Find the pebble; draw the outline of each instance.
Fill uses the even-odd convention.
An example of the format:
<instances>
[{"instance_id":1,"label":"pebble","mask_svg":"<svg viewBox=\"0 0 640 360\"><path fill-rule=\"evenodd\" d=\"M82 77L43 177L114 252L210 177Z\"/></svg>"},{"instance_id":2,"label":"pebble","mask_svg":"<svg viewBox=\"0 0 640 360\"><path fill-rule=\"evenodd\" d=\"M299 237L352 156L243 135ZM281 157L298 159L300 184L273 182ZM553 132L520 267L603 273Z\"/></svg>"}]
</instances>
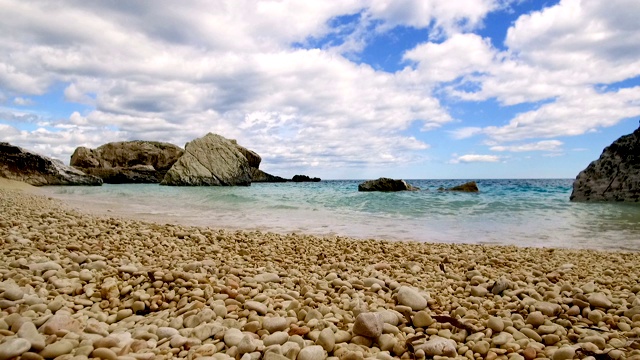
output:
<instances>
[{"instance_id":1,"label":"pebble","mask_svg":"<svg viewBox=\"0 0 640 360\"><path fill-rule=\"evenodd\" d=\"M332 329L330 328L326 328L321 331L317 341L316 340L316 344L322 346L326 352L332 352L335 345L335 335Z\"/></svg>"},{"instance_id":2,"label":"pebble","mask_svg":"<svg viewBox=\"0 0 640 360\"><path fill-rule=\"evenodd\" d=\"M118 355L112 350L108 348L98 348L94 350L93 350L91 354L91 356L97 358L105 360L116 360L118 359Z\"/></svg>"},{"instance_id":3,"label":"pebble","mask_svg":"<svg viewBox=\"0 0 640 360\"><path fill-rule=\"evenodd\" d=\"M427 306L427 301L422 295L419 291L414 288L406 286L401 286L398 291L397 296L398 302L402 305L410 307L412 310L417 311L425 309Z\"/></svg>"},{"instance_id":4,"label":"pebble","mask_svg":"<svg viewBox=\"0 0 640 360\"><path fill-rule=\"evenodd\" d=\"M422 350L426 355L431 356L440 356L455 357L457 353L456 348L456 342L453 340L444 338L437 336L431 336L428 341L420 345L414 346L414 350Z\"/></svg>"},{"instance_id":5,"label":"pebble","mask_svg":"<svg viewBox=\"0 0 640 360\"><path fill-rule=\"evenodd\" d=\"M309 346L304 348L300 350L297 356L297 360L323 360L327 358L327 354L323 347L318 345Z\"/></svg>"},{"instance_id":6,"label":"pebble","mask_svg":"<svg viewBox=\"0 0 640 360\"><path fill-rule=\"evenodd\" d=\"M240 330L233 328L231 328L226 331L224 335L224 341L226 345L230 347L235 346L236 346L241 342L244 337L244 336Z\"/></svg>"},{"instance_id":7,"label":"pebble","mask_svg":"<svg viewBox=\"0 0 640 360\"><path fill-rule=\"evenodd\" d=\"M491 316L493 317L490 317L487 323L487 327L491 329L495 332L502 332L504 329L504 322L500 318Z\"/></svg>"},{"instance_id":8,"label":"pebble","mask_svg":"<svg viewBox=\"0 0 640 360\"><path fill-rule=\"evenodd\" d=\"M528 315L526 320L526 324L530 324L535 327L537 327L544 324L546 319L543 313L539 311L534 311Z\"/></svg>"},{"instance_id":9,"label":"pebble","mask_svg":"<svg viewBox=\"0 0 640 360\"><path fill-rule=\"evenodd\" d=\"M472 348L472 349L474 353L478 353L483 356L487 354L490 348L490 344L486 341L482 340L483 341L478 341Z\"/></svg>"},{"instance_id":10,"label":"pebble","mask_svg":"<svg viewBox=\"0 0 640 360\"><path fill-rule=\"evenodd\" d=\"M281 281L279 275L274 273L263 273L261 274L257 275L253 278L259 283L278 282L280 282Z\"/></svg>"},{"instance_id":11,"label":"pebble","mask_svg":"<svg viewBox=\"0 0 640 360\"><path fill-rule=\"evenodd\" d=\"M255 343L252 337L248 335L245 335L237 346L238 353L241 354L251 353L257 349L257 345Z\"/></svg>"},{"instance_id":12,"label":"pebble","mask_svg":"<svg viewBox=\"0 0 640 360\"><path fill-rule=\"evenodd\" d=\"M564 346L554 351L554 352L552 356L552 360L566 360L573 359L576 353L575 348L574 348L570 346Z\"/></svg>"},{"instance_id":13,"label":"pebble","mask_svg":"<svg viewBox=\"0 0 640 360\"><path fill-rule=\"evenodd\" d=\"M599 293L594 293L590 294L588 298L588 302L591 306L596 307L598 307L608 309L612 307L613 306L612 302L608 299L606 295L598 292Z\"/></svg>"},{"instance_id":14,"label":"pebble","mask_svg":"<svg viewBox=\"0 0 640 360\"><path fill-rule=\"evenodd\" d=\"M282 331L288 328L288 320L283 317L268 317L263 320L262 324L262 328L266 330L270 333L273 333L278 331Z\"/></svg>"},{"instance_id":15,"label":"pebble","mask_svg":"<svg viewBox=\"0 0 640 360\"><path fill-rule=\"evenodd\" d=\"M76 347L77 343L67 339L63 339L54 343L47 345L39 354L45 358L55 358L62 355L69 353Z\"/></svg>"},{"instance_id":16,"label":"pebble","mask_svg":"<svg viewBox=\"0 0 640 360\"><path fill-rule=\"evenodd\" d=\"M264 304L256 301L245 301L244 305L246 309L255 311L259 314L261 315L265 315L268 311L268 307Z\"/></svg>"},{"instance_id":17,"label":"pebble","mask_svg":"<svg viewBox=\"0 0 640 360\"><path fill-rule=\"evenodd\" d=\"M17 333L17 336L20 338L26 339L30 344L33 349L37 351L44 349L46 340L44 336L38 332L37 328L33 323L29 322L24 322Z\"/></svg>"},{"instance_id":18,"label":"pebble","mask_svg":"<svg viewBox=\"0 0 640 360\"><path fill-rule=\"evenodd\" d=\"M428 312L424 311L418 311L414 316L412 320L413 325L417 327L421 327L425 328L428 327L434 323L435 323L435 321Z\"/></svg>"},{"instance_id":19,"label":"pebble","mask_svg":"<svg viewBox=\"0 0 640 360\"><path fill-rule=\"evenodd\" d=\"M3 298L8 300L11 301L15 301L20 300L23 298L24 294L23 290L19 287L15 286L10 286L1 294Z\"/></svg>"},{"instance_id":20,"label":"pebble","mask_svg":"<svg viewBox=\"0 0 640 360\"><path fill-rule=\"evenodd\" d=\"M381 318L375 313L367 312L369 313L361 313L356 317L355 322L353 328L353 332L355 335L359 335L370 338L375 338L379 337L382 333L384 324Z\"/></svg>"},{"instance_id":21,"label":"pebble","mask_svg":"<svg viewBox=\"0 0 640 360\"><path fill-rule=\"evenodd\" d=\"M14 338L8 340L0 345L0 360L5 360L13 358L21 355L26 352L31 348L31 344L28 340L20 338Z\"/></svg>"},{"instance_id":22,"label":"pebble","mask_svg":"<svg viewBox=\"0 0 640 360\"><path fill-rule=\"evenodd\" d=\"M288 341L289 337L288 333L281 331L279 331L269 335L264 338L263 342L265 346L277 345L281 345Z\"/></svg>"}]
</instances>

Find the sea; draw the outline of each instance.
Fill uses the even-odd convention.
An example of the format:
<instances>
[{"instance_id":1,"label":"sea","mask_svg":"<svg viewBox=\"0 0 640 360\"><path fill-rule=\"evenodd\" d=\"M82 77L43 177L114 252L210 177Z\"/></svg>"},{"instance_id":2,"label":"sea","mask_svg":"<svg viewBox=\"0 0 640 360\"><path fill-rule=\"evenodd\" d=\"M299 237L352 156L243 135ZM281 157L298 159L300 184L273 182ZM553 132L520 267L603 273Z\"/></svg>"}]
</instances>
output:
<instances>
[{"instance_id":1,"label":"sea","mask_svg":"<svg viewBox=\"0 0 640 360\"><path fill-rule=\"evenodd\" d=\"M351 237L355 238L447 243L457 243L627 251L640 251L640 204L622 203L575 203L569 201L573 179L476 179L480 193L466 193L438 191L441 186L447 188L464 183L468 180L406 180L422 190L411 192L358 192L358 185L363 180L334 180L304 183L255 183L248 187L175 187L152 184L105 184L99 187L56 186L43 188L46 193L84 211L111 216L121 216L162 223L172 223L238 230Z\"/></svg>"}]
</instances>

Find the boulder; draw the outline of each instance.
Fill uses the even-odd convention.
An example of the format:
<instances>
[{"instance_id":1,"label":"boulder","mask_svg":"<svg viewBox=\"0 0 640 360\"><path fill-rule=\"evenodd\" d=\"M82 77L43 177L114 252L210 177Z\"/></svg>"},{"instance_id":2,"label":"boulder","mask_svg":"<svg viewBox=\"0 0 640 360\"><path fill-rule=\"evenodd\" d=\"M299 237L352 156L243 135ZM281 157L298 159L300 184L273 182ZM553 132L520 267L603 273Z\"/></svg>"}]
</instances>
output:
<instances>
[{"instance_id":1,"label":"boulder","mask_svg":"<svg viewBox=\"0 0 640 360\"><path fill-rule=\"evenodd\" d=\"M136 140L132 141L114 142L105 144L95 149L91 149L84 147L77 148L71 157L70 165L89 174L100 177L107 183L158 183L163 179L166 173L181 156L185 152L179 147L169 143Z\"/></svg>"},{"instance_id":2,"label":"boulder","mask_svg":"<svg viewBox=\"0 0 640 360\"><path fill-rule=\"evenodd\" d=\"M471 181L451 188L446 189L441 187L437 190L444 191L449 191L468 192L479 192L479 189L476 182L475 181Z\"/></svg>"},{"instance_id":3,"label":"boulder","mask_svg":"<svg viewBox=\"0 0 640 360\"><path fill-rule=\"evenodd\" d=\"M312 178L306 175L294 175L291 181L296 182L320 182L321 180L320 178L316 177L314 177Z\"/></svg>"},{"instance_id":4,"label":"boulder","mask_svg":"<svg viewBox=\"0 0 640 360\"><path fill-rule=\"evenodd\" d=\"M358 185L358 191L364 191L362 192L373 191L381 191L385 192L400 191L415 191L420 189L408 184L403 180L397 180L383 177L376 180L369 180L362 183Z\"/></svg>"},{"instance_id":5,"label":"boulder","mask_svg":"<svg viewBox=\"0 0 640 360\"><path fill-rule=\"evenodd\" d=\"M250 167L258 169L261 162L261 158L257 153L242 146L238 144L236 140L230 139L231 143L233 143L236 147L247 159Z\"/></svg>"},{"instance_id":6,"label":"boulder","mask_svg":"<svg viewBox=\"0 0 640 360\"><path fill-rule=\"evenodd\" d=\"M5 142L0 142L0 177L4 177L13 180L21 181L35 186L52 185L101 185L102 181L100 178L86 174L81 171L64 164L59 160L43 156L36 153L10 144Z\"/></svg>"},{"instance_id":7,"label":"boulder","mask_svg":"<svg viewBox=\"0 0 640 360\"><path fill-rule=\"evenodd\" d=\"M573 184L573 190L570 197L570 201L615 201L636 202L640 201L640 128L632 133L621 137L604 149L599 159L590 163L586 169L579 173Z\"/></svg>"},{"instance_id":8,"label":"boulder","mask_svg":"<svg viewBox=\"0 0 640 360\"><path fill-rule=\"evenodd\" d=\"M257 168L253 167L251 167L251 181L254 182L265 182L269 183L280 182L286 182L290 180L287 180L287 179L269 174Z\"/></svg>"},{"instance_id":9,"label":"boulder","mask_svg":"<svg viewBox=\"0 0 640 360\"><path fill-rule=\"evenodd\" d=\"M251 170L248 160L233 142L217 134L210 133L202 137L185 144L185 152L169 170L160 185L195 186L232 186L241 185L248 186L251 182Z\"/></svg>"}]
</instances>

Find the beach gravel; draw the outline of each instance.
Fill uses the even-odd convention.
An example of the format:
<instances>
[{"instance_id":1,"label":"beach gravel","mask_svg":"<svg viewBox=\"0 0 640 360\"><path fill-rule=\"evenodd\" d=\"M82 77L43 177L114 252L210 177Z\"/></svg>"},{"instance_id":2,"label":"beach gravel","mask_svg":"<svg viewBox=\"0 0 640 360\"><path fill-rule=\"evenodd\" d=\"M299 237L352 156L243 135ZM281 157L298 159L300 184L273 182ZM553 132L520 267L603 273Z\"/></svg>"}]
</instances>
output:
<instances>
[{"instance_id":1,"label":"beach gravel","mask_svg":"<svg viewBox=\"0 0 640 360\"><path fill-rule=\"evenodd\" d=\"M0 359L248 359L438 359L572 359L577 358L640 359L640 258L637 253L503 246L402 242L229 230L147 222L117 217L99 217L87 214L24 187L0 188Z\"/></svg>"}]
</instances>

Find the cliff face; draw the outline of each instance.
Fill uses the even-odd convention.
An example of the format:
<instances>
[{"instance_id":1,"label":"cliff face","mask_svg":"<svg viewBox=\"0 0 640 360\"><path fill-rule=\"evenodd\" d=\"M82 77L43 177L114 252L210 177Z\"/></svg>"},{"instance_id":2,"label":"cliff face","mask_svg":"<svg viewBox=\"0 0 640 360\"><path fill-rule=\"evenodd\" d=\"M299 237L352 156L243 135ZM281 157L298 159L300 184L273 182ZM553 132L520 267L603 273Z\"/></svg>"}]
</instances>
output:
<instances>
[{"instance_id":1,"label":"cliff face","mask_svg":"<svg viewBox=\"0 0 640 360\"><path fill-rule=\"evenodd\" d=\"M13 180L22 181L35 186L52 185L101 185L102 181L100 178L86 174L81 171L71 167L67 166L58 160L52 159L7 143L0 143L0 177L4 177Z\"/></svg>"},{"instance_id":2,"label":"cliff face","mask_svg":"<svg viewBox=\"0 0 640 360\"><path fill-rule=\"evenodd\" d=\"M623 136L604 149L599 159L594 161L584 170L580 172L573 184L573 189L570 199L574 201L617 201L636 202L640 201L640 128L631 134Z\"/></svg>"}]
</instances>

